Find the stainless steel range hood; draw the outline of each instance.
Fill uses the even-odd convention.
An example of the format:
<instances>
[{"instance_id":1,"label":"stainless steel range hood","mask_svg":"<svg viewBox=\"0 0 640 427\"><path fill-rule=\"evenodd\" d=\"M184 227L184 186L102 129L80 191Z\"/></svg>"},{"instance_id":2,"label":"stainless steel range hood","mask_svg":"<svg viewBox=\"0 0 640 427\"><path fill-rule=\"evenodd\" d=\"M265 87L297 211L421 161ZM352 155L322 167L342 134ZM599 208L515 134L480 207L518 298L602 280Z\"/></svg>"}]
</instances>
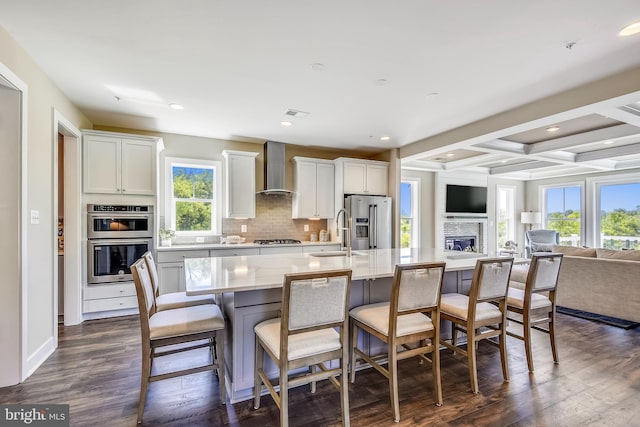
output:
<instances>
[{"instance_id":1,"label":"stainless steel range hood","mask_svg":"<svg viewBox=\"0 0 640 427\"><path fill-rule=\"evenodd\" d=\"M285 144L283 143L272 141L267 141L264 145L265 154L264 157L265 166L264 171L264 177L265 189L257 193L261 194L274 195L291 194L290 190L285 189Z\"/></svg>"}]
</instances>

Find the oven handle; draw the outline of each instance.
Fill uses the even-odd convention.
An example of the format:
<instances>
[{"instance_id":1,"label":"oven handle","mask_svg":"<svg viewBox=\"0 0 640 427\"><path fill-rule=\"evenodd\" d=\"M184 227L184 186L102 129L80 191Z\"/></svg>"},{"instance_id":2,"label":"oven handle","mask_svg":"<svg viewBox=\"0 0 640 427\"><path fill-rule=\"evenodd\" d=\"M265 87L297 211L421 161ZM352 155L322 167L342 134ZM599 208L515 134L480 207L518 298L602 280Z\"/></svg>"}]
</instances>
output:
<instances>
[{"instance_id":1,"label":"oven handle","mask_svg":"<svg viewBox=\"0 0 640 427\"><path fill-rule=\"evenodd\" d=\"M107 239L101 238L88 238L89 242L94 246L99 245L122 244L127 244L146 243L150 244L153 238L149 237L150 238L123 238L117 239L111 238Z\"/></svg>"},{"instance_id":2,"label":"oven handle","mask_svg":"<svg viewBox=\"0 0 640 427\"><path fill-rule=\"evenodd\" d=\"M111 213L88 213L89 218L102 219L115 219L122 218L127 219L131 218L135 219L140 218L152 218L153 216L152 214L144 213L120 213L115 212Z\"/></svg>"}]
</instances>

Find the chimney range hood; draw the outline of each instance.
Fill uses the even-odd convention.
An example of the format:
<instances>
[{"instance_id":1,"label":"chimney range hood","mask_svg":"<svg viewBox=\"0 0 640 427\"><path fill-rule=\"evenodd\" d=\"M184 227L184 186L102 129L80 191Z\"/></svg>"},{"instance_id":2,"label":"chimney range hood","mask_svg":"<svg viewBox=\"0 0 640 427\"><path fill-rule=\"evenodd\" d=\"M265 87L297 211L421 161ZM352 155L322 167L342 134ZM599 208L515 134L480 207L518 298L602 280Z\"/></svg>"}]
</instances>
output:
<instances>
[{"instance_id":1,"label":"chimney range hood","mask_svg":"<svg viewBox=\"0 0 640 427\"><path fill-rule=\"evenodd\" d=\"M283 143L272 141L267 141L264 145L264 161L265 163L264 174L265 189L257 194L274 195L291 194L290 190L285 189L285 144Z\"/></svg>"}]
</instances>

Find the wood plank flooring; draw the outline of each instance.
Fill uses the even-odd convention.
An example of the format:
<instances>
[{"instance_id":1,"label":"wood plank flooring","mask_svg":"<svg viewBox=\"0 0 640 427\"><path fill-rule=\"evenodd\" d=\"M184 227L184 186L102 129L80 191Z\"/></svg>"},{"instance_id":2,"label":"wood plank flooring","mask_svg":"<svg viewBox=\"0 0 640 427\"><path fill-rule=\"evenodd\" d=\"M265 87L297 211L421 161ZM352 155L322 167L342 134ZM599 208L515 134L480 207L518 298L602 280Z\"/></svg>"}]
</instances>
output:
<instances>
[{"instance_id":1,"label":"wood plank flooring","mask_svg":"<svg viewBox=\"0 0 640 427\"><path fill-rule=\"evenodd\" d=\"M373 370L359 371L350 391L351 426L605 426L625 426L640 425L640 328L628 331L590 321L558 314L560 365L553 365L547 335L535 332L534 353L535 375L528 374L522 342L508 337L510 381L503 383L498 349L483 343L479 344L478 357L480 395L470 393L466 359L442 350L443 407L434 406L430 367L411 359L400 363L400 391L401 423L393 424L386 379ZM0 389L0 403L66 403L70 405L71 426L135 426L140 374L140 335L137 315L115 319L88 321L81 325L61 328L58 349L27 381L19 385ZM212 371L153 383L149 387L144 426L231 426L262 427L278 425L278 409L270 398L263 395L261 409L254 410L250 401L224 406L220 404L216 377ZM290 426L340 426L339 392L326 381L319 384L317 393L311 396L308 386L290 390ZM155 368L164 369L187 365L209 357L204 349L188 355L182 354L158 359Z\"/></svg>"}]
</instances>

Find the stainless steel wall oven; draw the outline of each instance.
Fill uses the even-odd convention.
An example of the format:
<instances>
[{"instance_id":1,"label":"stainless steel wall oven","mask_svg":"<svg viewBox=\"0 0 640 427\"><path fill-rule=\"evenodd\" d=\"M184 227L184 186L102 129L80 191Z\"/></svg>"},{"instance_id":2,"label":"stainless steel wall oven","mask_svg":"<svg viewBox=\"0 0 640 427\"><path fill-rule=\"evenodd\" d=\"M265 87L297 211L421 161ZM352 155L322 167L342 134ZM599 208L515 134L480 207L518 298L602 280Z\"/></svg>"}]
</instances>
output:
<instances>
[{"instance_id":1,"label":"stainless steel wall oven","mask_svg":"<svg viewBox=\"0 0 640 427\"><path fill-rule=\"evenodd\" d=\"M133 281L130 266L147 251L153 249L153 206L129 205L100 205L88 204L87 209L87 237L88 257L87 268L89 284Z\"/></svg>"}]
</instances>

